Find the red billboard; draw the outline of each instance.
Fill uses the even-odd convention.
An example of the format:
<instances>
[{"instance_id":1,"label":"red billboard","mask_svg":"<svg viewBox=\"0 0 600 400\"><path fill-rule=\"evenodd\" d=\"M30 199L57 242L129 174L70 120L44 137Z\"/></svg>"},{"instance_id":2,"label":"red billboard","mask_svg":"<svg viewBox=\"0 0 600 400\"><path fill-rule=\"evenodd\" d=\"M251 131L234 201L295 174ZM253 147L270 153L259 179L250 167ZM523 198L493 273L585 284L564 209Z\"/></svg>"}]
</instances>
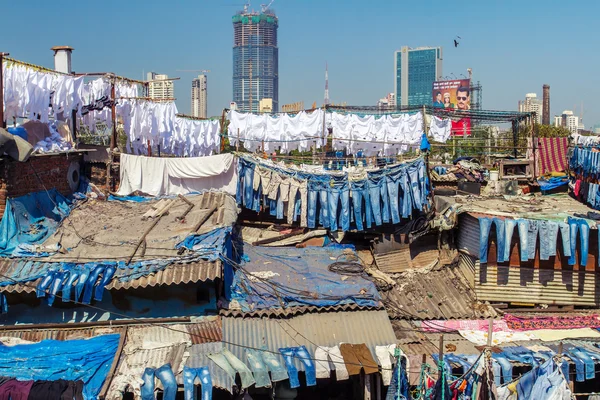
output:
<instances>
[{"instance_id":1,"label":"red billboard","mask_svg":"<svg viewBox=\"0 0 600 400\"><path fill-rule=\"evenodd\" d=\"M469 136L471 133L471 118L467 115L471 105L471 98L470 79L460 79L456 80L436 81L433 84L432 97L433 107L445 110L452 119L452 135L457 136Z\"/></svg>"}]
</instances>

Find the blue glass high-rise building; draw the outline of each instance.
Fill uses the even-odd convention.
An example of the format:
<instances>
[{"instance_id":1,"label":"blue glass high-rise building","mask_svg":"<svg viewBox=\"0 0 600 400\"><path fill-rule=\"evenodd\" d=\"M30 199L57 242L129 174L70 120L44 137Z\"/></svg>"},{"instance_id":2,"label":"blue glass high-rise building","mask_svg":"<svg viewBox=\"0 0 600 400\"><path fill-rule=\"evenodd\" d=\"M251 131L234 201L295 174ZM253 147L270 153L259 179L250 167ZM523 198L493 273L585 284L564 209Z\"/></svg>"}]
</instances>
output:
<instances>
[{"instance_id":1,"label":"blue glass high-rise building","mask_svg":"<svg viewBox=\"0 0 600 400\"><path fill-rule=\"evenodd\" d=\"M260 99L272 99L274 112L278 112L278 54L277 39L278 19L273 11L264 8L261 13L243 11L233 17L234 36L233 57L233 100L237 105L238 111L251 112L258 112Z\"/></svg>"},{"instance_id":2,"label":"blue glass high-rise building","mask_svg":"<svg viewBox=\"0 0 600 400\"><path fill-rule=\"evenodd\" d=\"M405 46L400 50L395 52L395 62L394 66L396 102L397 106L409 106L432 105L432 92L433 82L442 78L442 47L428 47L410 48Z\"/></svg>"}]
</instances>

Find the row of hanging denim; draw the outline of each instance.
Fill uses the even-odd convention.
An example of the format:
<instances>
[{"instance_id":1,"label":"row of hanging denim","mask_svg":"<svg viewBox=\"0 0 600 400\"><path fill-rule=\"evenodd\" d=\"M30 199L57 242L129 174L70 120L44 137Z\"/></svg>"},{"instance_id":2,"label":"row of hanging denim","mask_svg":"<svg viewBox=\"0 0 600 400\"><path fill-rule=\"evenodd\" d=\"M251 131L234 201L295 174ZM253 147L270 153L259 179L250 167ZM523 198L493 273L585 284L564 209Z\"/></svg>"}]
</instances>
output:
<instances>
[{"instance_id":1,"label":"row of hanging denim","mask_svg":"<svg viewBox=\"0 0 600 400\"><path fill-rule=\"evenodd\" d=\"M585 148L575 147L569 161L569 167L576 174L585 177L600 176L600 151L595 151L591 148Z\"/></svg>"},{"instance_id":2,"label":"row of hanging denim","mask_svg":"<svg viewBox=\"0 0 600 400\"><path fill-rule=\"evenodd\" d=\"M250 156L240 156L238 166L239 179L236 194L237 204L246 208L258 212L268 209L271 215L290 224L299 220L302 227L314 228L322 226L333 231L338 230L347 231L354 229L361 231L387 223L399 224L402 219L410 218L415 210L421 211L428 202L429 186L424 159L420 158L414 161L373 170L357 169L353 171L336 173L312 172L308 169L292 169L259 160Z\"/></svg>"},{"instance_id":3,"label":"row of hanging denim","mask_svg":"<svg viewBox=\"0 0 600 400\"><path fill-rule=\"evenodd\" d=\"M509 219L480 217L479 221L480 231L480 263L487 263L489 236L492 224L496 226L497 262L501 263L510 261L510 255L513 232L517 229L519 237L520 251L520 258L522 262L535 259L538 236L540 245L540 260L548 260L553 256L557 256L557 242L559 234L562 241L563 255L568 258L568 265L576 265L577 236L580 236L580 250L579 265L583 267L587 266L590 227L585 219L568 217L568 222L558 221L522 219Z\"/></svg>"}]
</instances>

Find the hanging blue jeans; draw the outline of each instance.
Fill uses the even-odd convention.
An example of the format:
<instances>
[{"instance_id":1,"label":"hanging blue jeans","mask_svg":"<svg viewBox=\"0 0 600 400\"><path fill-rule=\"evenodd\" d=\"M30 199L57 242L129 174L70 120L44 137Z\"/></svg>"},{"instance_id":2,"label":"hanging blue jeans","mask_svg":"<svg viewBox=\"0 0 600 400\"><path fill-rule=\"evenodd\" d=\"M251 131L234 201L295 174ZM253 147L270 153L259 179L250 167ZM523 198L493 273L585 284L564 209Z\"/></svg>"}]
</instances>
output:
<instances>
[{"instance_id":1,"label":"hanging blue jeans","mask_svg":"<svg viewBox=\"0 0 600 400\"><path fill-rule=\"evenodd\" d=\"M592 358L587 350L574 346L566 344L566 352L569 356L575 363L576 367L576 381L581 382L585 380L590 380L595 378L595 366L594 359ZM585 370L585 379L584 376L584 368Z\"/></svg>"},{"instance_id":2,"label":"hanging blue jeans","mask_svg":"<svg viewBox=\"0 0 600 400\"><path fill-rule=\"evenodd\" d=\"M309 228L315 228L317 220L317 200L320 206L319 219L320 224L327 228L329 227L329 219L327 211L328 207L327 197L327 193L329 181L328 177L324 176L318 176L314 175L308 182L308 218L307 223ZM327 219L323 219L326 214Z\"/></svg>"},{"instance_id":3,"label":"hanging blue jeans","mask_svg":"<svg viewBox=\"0 0 600 400\"><path fill-rule=\"evenodd\" d=\"M261 205L262 191L262 185L258 185L257 189L253 191L252 210L256 212L260 212Z\"/></svg>"},{"instance_id":4,"label":"hanging blue jeans","mask_svg":"<svg viewBox=\"0 0 600 400\"><path fill-rule=\"evenodd\" d=\"M528 235L527 241L528 245L528 256L529 260L534 260L535 258L537 241L539 228L537 220L529 220Z\"/></svg>"},{"instance_id":5,"label":"hanging blue jeans","mask_svg":"<svg viewBox=\"0 0 600 400\"><path fill-rule=\"evenodd\" d=\"M48 300L48 305L52 305L58 292L61 291L63 286L66 282L68 278L69 272L59 271L61 272L56 272L54 276L54 280L50 288L47 300Z\"/></svg>"},{"instance_id":6,"label":"hanging blue jeans","mask_svg":"<svg viewBox=\"0 0 600 400\"><path fill-rule=\"evenodd\" d=\"M253 184L254 172L255 164L251 163L246 163L244 170L243 181L244 179L244 192L243 196L244 206L249 209L253 209Z\"/></svg>"},{"instance_id":7,"label":"hanging blue jeans","mask_svg":"<svg viewBox=\"0 0 600 400\"><path fill-rule=\"evenodd\" d=\"M489 242L489 236L491 225L493 222L496 227L497 262L503 262L505 258L505 230L504 221L498 218L494 218L492 219L483 217L479 219L480 229L480 263L487 263L487 258Z\"/></svg>"},{"instance_id":8,"label":"hanging blue jeans","mask_svg":"<svg viewBox=\"0 0 600 400\"><path fill-rule=\"evenodd\" d=\"M413 212L413 196L412 187L409 181L407 169L405 169L405 173L401 175L400 184L402 191L402 218L407 218L411 216Z\"/></svg>"},{"instance_id":9,"label":"hanging blue jeans","mask_svg":"<svg viewBox=\"0 0 600 400\"><path fill-rule=\"evenodd\" d=\"M256 381L255 387L259 388L266 387L271 387L271 381L269 375L268 369L263 360L261 355L261 351L253 349L246 349L246 355L248 360L248 364L251 370Z\"/></svg>"},{"instance_id":10,"label":"hanging blue jeans","mask_svg":"<svg viewBox=\"0 0 600 400\"><path fill-rule=\"evenodd\" d=\"M372 225L372 221L371 206L367 180L361 180L359 181L350 181L350 187L352 195L352 203L356 227L359 232L364 230L363 222L366 222L366 228L370 229Z\"/></svg>"},{"instance_id":11,"label":"hanging blue jeans","mask_svg":"<svg viewBox=\"0 0 600 400\"><path fill-rule=\"evenodd\" d=\"M282 220L280 219L284 219L284 204L282 196L280 192L276 201L276 218Z\"/></svg>"},{"instance_id":12,"label":"hanging blue jeans","mask_svg":"<svg viewBox=\"0 0 600 400\"><path fill-rule=\"evenodd\" d=\"M99 275L105 270L105 265L97 265L94 269L90 274L85 284L84 292L83 296L82 303L86 304L90 304L92 297L95 285L98 280Z\"/></svg>"},{"instance_id":13,"label":"hanging blue jeans","mask_svg":"<svg viewBox=\"0 0 600 400\"><path fill-rule=\"evenodd\" d=\"M338 231L338 218L343 232L350 230L350 217L349 194L349 186L346 177L340 177L332 176L330 185L328 198L329 200L329 208L330 230L333 231ZM338 207L341 198L341 208L339 211L339 219L338 216Z\"/></svg>"},{"instance_id":14,"label":"hanging blue jeans","mask_svg":"<svg viewBox=\"0 0 600 400\"><path fill-rule=\"evenodd\" d=\"M559 225L556 221L547 221L547 233L543 233L540 229L540 242L544 237L548 244L548 257L556 256L557 252L557 245ZM542 252L543 248L541 248L540 253L541 259L544 260L543 256L546 256Z\"/></svg>"},{"instance_id":15,"label":"hanging blue jeans","mask_svg":"<svg viewBox=\"0 0 600 400\"><path fill-rule=\"evenodd\" d=\"M101 302L105 286L109 284L114 276L116 271L116 267L112 265L107 265L103 273L102 279L95 289L94 299Z\"/></svg>"},{"instance_id":16,"label":"hanging blue jeans","mask_svg":"<svg viewBox=\"0 0 600 400\"><path fill-rule=\"evenodd\" d=\"M515 226L517 225L517 221L513 219L504 219L505 231L504 254L504 261L510 261L512 239L514 231Z\"/></svg>"},{"instance_id":17,"label":"hanging blue jeans","mask_svg":"<svg viewBox=\"0 0 600 400\"><path fill-rule=\"evenodd\" d=\"M419 164L413 164L407 168L407 172L412 191L413 204L416 209L420 211L423 209L423 203L422 196L425 194L421 192L421 189L424 185L424 179L420 173L420 168Z\"/></svg>"},{"instance_id":18,"label":"hanging blue jeans","mask_svg":"<svg viewBox=\"0 0 600 400\"><path fill-rule=\"evenodd\" d=\"M170 364L166 364L157 369L151 368L146 368L142 376L141 396L142 400L155 400L154 389L155 389L155 385L154 381L155 377L159 379L163 386L163 400L175 400L177 389L177 383Z\"/></svg>"},{"instance_id":19,"label":"hanging blue jeans","mask_svg":"<svg viewBox=\"0 0 600 400\"><path fill-rule=\"evenodd\" d=\"M571 255L571 248L570 229L569 224L564 222L558 222L559 230L560 230L563 248L563 253L565 257L570 257Z\"/></svg>"},{"instance_id":20,"label":"hanging blue jeans","mask_svg":"<svg viewBox=\"0 0 600 400\"><path fill-rule=\"evenodd\" d=\"M183 372L184 396L185 400L196 400L196 388L194 384L196 377L200 380L201 386L202 400L212 400L212 388L213 388L211 376L208 367L192 368L184 367Z\"/></svg>"},{"instance_id":21,"label":"hanging blue jeans","mask_svg":"<svg viewBox=\"0 0 600 400\"><path fill-rule=\"evenodd\" d=\"M577 235L578 229L580 233L580 240L581 246L579 256L579 265L585 267L587 264L589 241L589 227L587 223L584 219L573 218L569 217L568 222L570 229L571 255L568 261L568 265L575 265L576 261Z\"/></svg>"},{"instance_id":22,"label":"hanging blue jeans","mask_svg":"<svg viewBox=\"0 0 600 400\"><path fill-rule=\"evenodd\" d=\"M49 270L46 275L40 282L37 286L36 289L36 295L38 298L45 297L50 288L52 283L53 283L57 271Z\"/></svg>"},{"instance_id":23,"label":"hanging blue jeans","mask_svg":"<svg viewBox=\"0 0 600 400\"><path fill-rule=\"evenodd\" d=\"M240 158L237 166L238 178L236 190L236 203L241 206L243 202L244 185L242 177L244 176L245 170L245 160L244 160Z\"/></svg>"},{"instance_id":24,"label":"hanging blue jeans","mask_svg":"<svg viewBox=\"0 0 600 400\"><path fill-rule=\"evenodd\" d=\"M528 261L529 259L528 245L529 229L529 221L524 219L518 219L517 224L519 233L520 247L520 258L521 262Z\"/></svg>"},{"instance_id":25,"label":"hanging blue jeans","mask_svg":"<svg viewBox=\"0 0 600 400\"><path fill-rule=\"evenodd\" d=\"M74 301L79 301L83 293L84 288L88 278L89 278L91 271L93 267L94 263L86 264L81 266L80 275L75 286L75 294Z\"/></svg>"},{"instance_id":26,"label":"hanging blue jeans","mask_svg":"<svg viewBox=\"0 0 600 400\"><path fill-rule=\"evenodd\" d=\"M496 361L500 366L502 371L502 377L505 383L509 382L513 379L512 378L513 367L509 360L502 354L492 353L492 359Z\"/></svg>"},{"instance_id":27,"label":"hanging blue jeans","mask_svg":"<svg viewBox=\"0 0 600 400\"><path fill-rule=\"evenodd\" d=\"M291 388L296 388L300 386L298 375L298 371L295 365L294 359L297 358L304 364L305 368L306 382L307 386L316 386L316 370L314 362L312 360L310 355L305 346L304 345L298 347L282 348L278 349L284 358L288 372Z\"/></svg>"},{"instance_id":28,"label":"hanging blue jeans","mask_svg":"<svg viewBox=\"0 0 600 400\"><path fill-rule=\"evenodd\" d=\"M406 175L405 167L395 167L394 169L390 170L386 176L386 180L389 198L389 202L391 218L394 225L400 223L400 204L401 204L399 196L401 191L399 190L403 174Z\"/></svg>"},{"instance_id":29,"label":"hanging blue jeans","mask_svg":"<svg viewBox=\"0 0 600 400\"><path fill-rule=\"evenodd\" d=\"M382 170L377 171L368 173L368 183L371 207L371 208L376 226L379 226L390 221L389 208L389 197L387 193L387 188L386 179Z\"/></svg>"},{"instance_id":30,"label":"hanging blue jeans","mask_svg":"<svg viewBox=\"0 0 600 400\"><path fill-rule=\"evenodd\" d=\"M70 274L68 279L64 286L63 285L62 296L62 300L65 301L70 301L71 293L74 284L80 277L80 271L76 268L74 268L70 270Z\"/></svg>"},{"instance_id":31,"label":"hanging blue jeans","mask_svg":"<svg viewBox=\"0 0 600 400\"><path fill-rule=\"evenodd\" d=\"M265 365L271 374L271 382L277 382L282 381L288 379L288 374L285 365L281 363L281 358L273 352L269 351L265 347L260 350L262 359Z\"/></svg>"}]
</instances>

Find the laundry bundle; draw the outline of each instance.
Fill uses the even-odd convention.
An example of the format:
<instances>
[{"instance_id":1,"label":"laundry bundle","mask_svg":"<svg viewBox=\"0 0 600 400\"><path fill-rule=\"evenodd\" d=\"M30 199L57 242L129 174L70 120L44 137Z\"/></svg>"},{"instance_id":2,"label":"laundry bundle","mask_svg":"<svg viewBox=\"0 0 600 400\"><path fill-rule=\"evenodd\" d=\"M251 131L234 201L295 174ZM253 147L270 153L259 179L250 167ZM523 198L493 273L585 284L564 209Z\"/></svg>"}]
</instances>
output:
<instances>
[{"instance_id":1,"label":"laundry bundle","mask_svg":"<svg viewBox=\"0 0 600 400\"><path fill-rule=\"evenodd\" d=\"M268 208L271 215L281 220L286 219L290 224L300 219L300 226L314 228L319 225L332 230L348 231L352 228L360 231L387 223L397 224L412 216L414 210L422 211L428 200L429 186L423 157L407 163L393 165L379 169L368 169L358 168L345 172L328 172L305 168L288 168L282 165L265 162L251 156L240 156L238 166L239 179L236 194L238 204L257 212Z\"/></svg>"}]
</instances>

